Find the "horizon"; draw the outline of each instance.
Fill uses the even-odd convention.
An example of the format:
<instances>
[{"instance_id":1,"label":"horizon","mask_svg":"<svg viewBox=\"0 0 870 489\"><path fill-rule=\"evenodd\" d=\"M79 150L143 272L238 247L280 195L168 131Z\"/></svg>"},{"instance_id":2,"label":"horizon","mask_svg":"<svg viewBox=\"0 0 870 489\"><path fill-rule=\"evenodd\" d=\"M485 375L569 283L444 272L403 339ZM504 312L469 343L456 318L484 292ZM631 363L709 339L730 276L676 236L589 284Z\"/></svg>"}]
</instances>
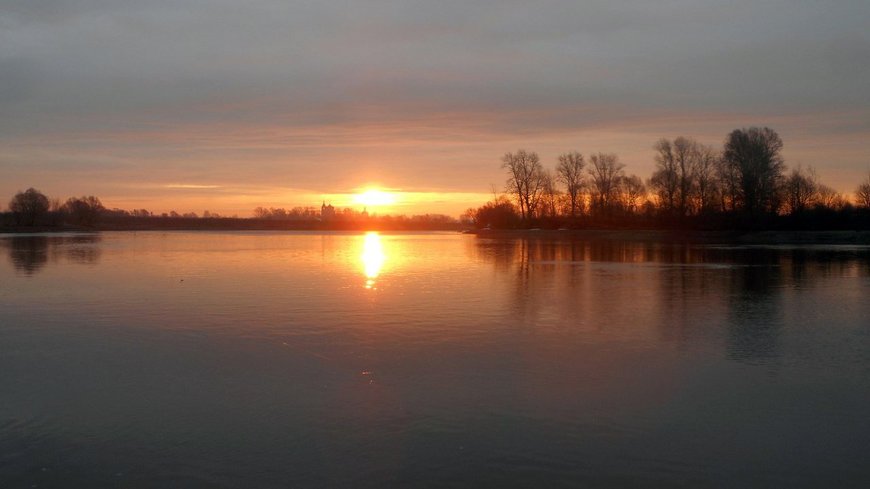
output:
<instances>
[{"instance_id":1,"label":"horizon","mask_svg":"<svg viewBox=\"0 0 870 489\"><path fill-rule=\"evenodd\" d=\"M459 214L505 188L500 156L520 148L538 152L545 167L552 168L559 153L616 153L628 172L646 178L652 173L655 141L684 135L718 148L733 128L770 126L781 135L788 168L814 166L821 181L849 197L870 172L870 106L864 81L870 74L870 8L863 2L839 2L835 7L808 2L748 3L742 9L683 1L669 7L552 1L542 5L503 4L497 14L481 2L431 5L378 2L367 6L283 5L263 0L240 7L224 1L205 11L189 1L143 5L135 2L13 2L0 15L4 42L0 44L0 106L6 116L0 123L0 195L4 200L30 186L56 197L96 195L110 208L188 211L250 216L256 206L293 208L331 200L342 208L364 189L377 188L397 194L396 203L379 208L384 214Z\"/></svg>"}]
</instances>

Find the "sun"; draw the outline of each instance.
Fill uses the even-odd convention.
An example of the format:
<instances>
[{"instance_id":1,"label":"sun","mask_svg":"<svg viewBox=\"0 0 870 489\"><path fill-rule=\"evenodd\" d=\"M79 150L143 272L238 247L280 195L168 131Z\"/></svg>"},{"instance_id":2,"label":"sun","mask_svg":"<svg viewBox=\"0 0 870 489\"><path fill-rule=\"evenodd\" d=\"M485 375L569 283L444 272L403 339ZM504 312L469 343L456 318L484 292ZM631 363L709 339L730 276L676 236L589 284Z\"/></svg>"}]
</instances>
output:
<instances>
[{"instance_id":1,"label":"sun","mask_svg":"<svg viewBox=\"0 0 870 489\"><path fill-rule=\"evenodd\" d=\"M393 193L377 189L368 189L354 196L354 201L359 204L369 207L388 206L396 203L397 197L395 193Z\"/></svg>"}]
</instances>

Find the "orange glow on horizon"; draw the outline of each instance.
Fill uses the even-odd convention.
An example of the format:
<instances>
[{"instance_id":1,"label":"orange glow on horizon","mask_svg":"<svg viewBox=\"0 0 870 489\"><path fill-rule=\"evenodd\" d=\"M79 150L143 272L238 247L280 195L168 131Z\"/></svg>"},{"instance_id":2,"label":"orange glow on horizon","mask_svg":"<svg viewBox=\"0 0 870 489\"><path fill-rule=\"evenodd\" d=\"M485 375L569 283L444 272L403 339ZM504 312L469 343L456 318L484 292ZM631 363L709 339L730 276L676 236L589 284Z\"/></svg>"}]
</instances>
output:
<instances>
[{"instance_id":1,"label":"orange glow on horizon","mask_svg":"<svg viewBox=\"0 0 870 489\"><path fill-rule=\"evenodd\" d=\"M300 188L262 187L249 187L225 185L215 188L196 182L196 184L173 185L167 188L167 184L131 186L124 188L125 193L102 193L98 195L106 207L132 210L145 208L158 215L172 211L183 213L194 212L200 215L206 210L225 216L251 217L256 207L274 208L313 207L319 208L322 202L334 205L338 209L349 208L361 212L365 206L369 212L384 215L446 214L456 218L468 207L478 207L493 197L491 192L469 192L442 190L381 190L392 203L370 205L359 200L364 194L368 199L367 186L354 191L332 193ZM156 202L149 194L156 191L160 199ZM46 188L48 194L64 194ZM220 185L208 183L215 187Z\"/></svg>"}]
</instances>

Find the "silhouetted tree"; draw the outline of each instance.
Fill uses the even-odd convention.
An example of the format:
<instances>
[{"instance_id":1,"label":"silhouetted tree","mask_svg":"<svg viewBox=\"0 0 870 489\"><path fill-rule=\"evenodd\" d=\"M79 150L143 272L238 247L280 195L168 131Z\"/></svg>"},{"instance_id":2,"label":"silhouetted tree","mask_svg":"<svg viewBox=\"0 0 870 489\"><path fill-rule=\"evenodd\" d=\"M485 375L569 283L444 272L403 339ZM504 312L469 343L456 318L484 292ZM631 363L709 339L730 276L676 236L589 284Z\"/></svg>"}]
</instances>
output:
<instances>
[{"instance_id":1,"label":"silhouetted tree","mask_svg":"<svg viewBox=\"0 0 870 489\"><path fill-rule=\"evenodd\" d=\"M602 213L606 213L610 211L616 200L620 178L622 177L624 165L619 163L617 155L613 154L598 153L590 156L590 165L588 172L591 178L592 201L593 205L597 212Z\"/></svg>"},{"instance_id":2,"label":"silhouetted tree","mask_svg":"<svg viewBox=\"0 0 870 489\"><path fill-rule=\"evenodd\" d=\"M736 196L738 208L752 215L776 212L779 205L778 193L783 179L784 161L780 153L783 147L783 142L775 131L766 127L762 128L753 127L746 129L736 129L727 136L723 154L723 160L726 166L734 170L738 180Z\"/></svg>"},{"instance_id":3,"label":"silhouetted tree","mask_svg":"<svg viewBox=\"0 0 870 489\"><path fill-rule=\"evenodd\" d=\"M695 186L696 174L696 170L698 163L698 144L693 140L683 137L678 137L673 141L674 153L678 171L678 185L679 189L677 207L678 214L682 217L687 215L691 212L690 205L693 201Z\"/></svg>"},{"instance_id":4,"label":"silhouetted tree","mask_svg":"<svg viewBox=\"0 0 870 489\"><path fill-rule=\"evenodd\" d=\"M739 198L740 178L738 169L734 166L725 161L724 157L718 160L716 172L717 176L719 191L720 211L735 211L738 207Z\"/></svg>"},{"instance_id":5,"label":"silhouetted tree","mask_svg":"<svg viewBox=\"0 0 870 489\"><path fill-rule=\"evenodd\" d=\"M461 224L465 225L474 224L476 217L477 209L472 207L467 209L461 214L459 219Z\"/></svg>"},{"instance_id":6,"label":"silhouetted tree","mask_svg":"<svg viewBox=\"0 0 870 489\"><path fill-rule=\"evenodd\" d=\"M654 146L656 166L653 176L646 183L636 175L626 176L622 165L615 154L596 153L585 157L576 151L559 155L554 174L543 169L536 153L520 150L502 157L502 168L509 170L507 188L513 197L521 221L544 217L540 227L575 226L581 223L569 221L588 208L591 216L582 223L587 226L679 226L694 229L725 229L764 225L784 229L841 229L866 225L867 212L855 210L845 195L819 183L811 166L807 171L798 167L786 178L781 152L783 144L776 132L769 128L751 127L732 131L726 138L724 152L686 137L659 140ZM856 189L856 200L860 206L870 208L870 177ZM494 203L487 208L469 209L464 216L465 221L481 222L477 217L493 210ZM793 214L811 210L801 216L778 216L782 208ZM668 214L679 219L661 219ZM554 181L565 185L556 189Z\"/></svg>"},{"instance_id":7,"label":"silhouetted tree","mask_svg":"<svg viewBox=\"0 0 870 489\"><path fill-rule=\"evenodd\" d=\"M868 176L867 180L859 185L856 190L856 198L858 205L866 208L870 208L870 176Z\"/></svg>"},{"instance_id":8,"label":"silhouetted tree","mask_svg":"<svg viewBox=\"0 0 870 489\"><path fill-rule=\"evenodd\" d=\"M818 189L817 193L818 197L817 204L822 207L835 210L843 208L847 201L841 194L834 189L824 184L818 184Z\"/></svg>"},{"instance_id":9,"label":"silhouetted tree","mask_svg":"<svg viewBox=\"0 0 870 489\"><path fill-rule=\"evenodd\" d=\"M493 201L488 202L481 207L475 210L471 209L468 212L476 227L481 228L508 229L517 227L522 217L516 213L516 209L512 203L506 198L502 197L498 197Z\"/></svg>"},{"instance_id":10,"label":"silhouetted tree","mask_svg":"<svg viewBox=\"0 0 870 489\"><path fill-rule=\"evenodd\" d=\"M9 207L19 225L24 225L33 226L49 211L50 205L49 199L45 195L33 188L30 188L25 191L17 193L9 203Z\"/></svg>"},{"instance_id":11,"label":"silhouetted tree","mask_svg":"<svg viewBox=\"0 0 870 489\"><path fill-rule=\"evenodd\" d=\"M793 170L785 181L785 202L789 213L793 214L802 212L808 209L817 201L819 186L815 172L811 167L805 171L799 166Z\"/></svg>"},{"instance_id":12,"label":"silhouetted tree","mask_svg":"<svg viewBox=\"0 0 870 489\"><path fill-rule=\"evenodd\" d=\"M61 213L65 211L64 207L64 203L62 202L60 198L49 198L49 212L56 212Z\"/></svg>"},{"instance_id":13,"label":"silhouetted tree","mask_svg":"<svg viewBox=\"0 0 870 489\"><path fill-rule=\"evenodd\" d=\"M620 184L623 206L627 212L632 214L638 211L640 204L646 193L646 188L639 176L635 175L625 176L620 179Z\"/></svg>"},{"instance_id":14,"label":"silhouetted tree","mask_svg":"<svg viewBox=\"0 0 870 489\"><path fill-rule=\"evenodd\" d=\"M287 219L288 215L286 209L282 208L270 208L269 210L270 214L270 218L273 219L282 220Z\"/></svg>"},{"instance_id":15,"label":"silhouetted tree","mask_svg":"<svg viewBox=\"0 0 870 489\"><path fill-rule=\"evenodd\" d=\"M700 144L696 144L696 158L697 158L695 170L697 206L700 212L709 212L714 210L721 190L718 184L717 171L719 165L720 157L717 151L710 146Z\"/></svg>"},{"instance_id":16,"label":"silhouetted tree","mask_svg":"<svg viewBox=\"0 0 870 489\"><path fill-rule=\"evenodd\" d=\"M84 196L79 198L70 198L63 206L64 211L74 223L86 226L91 226L97 221L104 207L99 199L93 196Z\"/></svg>"},{"instance_id":17,"label":"silhouetted tree","mask_svg":"<svg viewBox=\"0 0 870 489\"><path fill-rule=\"evenodd\" d=\"M506 153L502 159L502 167L508 171L507 190L516 197L522 219L526 220L533 217L543 190L544 182L544 171L537 154L520 149L515 153Z\"/></svg>"},{"instance_id":18,"label":"silhouetted tree","mask_svg":"<svg viewBox=\"0 0 870 489\"><path fill-rule=\"evenodd\" d=\"M550 171L544 170L542 174L542 186L540 204L540 217L556 217L559 212L558 206L560 193L556 185L556 179Z\"/></svg>"},{"instance_id":19,"label":"silhouetted tree","mask_svg":"<svg viewBox=\"0 0 870 489\"><path fill-rule=\"evenodd\" d=\"M678 137L672 142L666 139L661 139L654 147L657 153L655 157L657 168L650 179L651 186L656 190L662 209L665 213L682 217L693 213L696 207L701 207L699 174L703 165L705 171L704 178L704 189L705 199L710 199L713 172L715 161L715 152L691 139L683 137Z\"/></svg>"},{"instance_id":20,"label":"silhouetted tree","mask_svg":"<svg viewBox=\"0 0 870 489\"><path fill-rule=\"evenodd\" d=\"M655 157L656 169L650 179L650 185L655 191L660 203L662 210L669 214L676 213L679 190L679 172L674 151L673 145L668 139L661 139L654 146L656 153Z\"/></svg>"},{"instance_id":21,"label":"silhouetted tree","mask_svg":"<svg viewBox=\"0 0 870 489\"><path fill-rule=\"evenodd\" d=\"M582 194L585 184L585 174L584 176L585 161L583 155L578 152L571 152L559 155L557 169L557 180L565 185L566 189L566 194L569 201L569 214L572 219L582 210Z\"/></svg>"}]
</instances>

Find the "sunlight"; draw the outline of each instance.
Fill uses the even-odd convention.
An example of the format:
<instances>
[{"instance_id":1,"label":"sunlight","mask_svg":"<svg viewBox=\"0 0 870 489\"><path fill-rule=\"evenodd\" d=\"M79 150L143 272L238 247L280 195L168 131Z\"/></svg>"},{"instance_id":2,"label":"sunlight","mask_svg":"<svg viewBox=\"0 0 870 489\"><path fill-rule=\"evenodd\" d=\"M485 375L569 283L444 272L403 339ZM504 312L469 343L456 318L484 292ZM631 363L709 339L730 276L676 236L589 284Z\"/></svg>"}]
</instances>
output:
<instances>
[{"instance_id":1,"label":"sunlight","mask_svg":"<svg viewBox=\"0 0 870 489\"><path fill-rule=\"evenodd\" d=\"M354 196L354 202L370 207L385 206L396 204L398 194L377 189L368 189Z\"/></svg>"},{"instance_id":2,"label":"sunlight","mask_svg":"<svg viewBox=\"0 0 870 489\"><path fill-rule=\"evenodd\" d=\"M377 232L367 232L364 238L362 258L363 270L367 279L366 284L367 289L374 289L375 280L378 276L383 266L386 259L381 241L380 236Z\"/></svg>"}]
</instances>

